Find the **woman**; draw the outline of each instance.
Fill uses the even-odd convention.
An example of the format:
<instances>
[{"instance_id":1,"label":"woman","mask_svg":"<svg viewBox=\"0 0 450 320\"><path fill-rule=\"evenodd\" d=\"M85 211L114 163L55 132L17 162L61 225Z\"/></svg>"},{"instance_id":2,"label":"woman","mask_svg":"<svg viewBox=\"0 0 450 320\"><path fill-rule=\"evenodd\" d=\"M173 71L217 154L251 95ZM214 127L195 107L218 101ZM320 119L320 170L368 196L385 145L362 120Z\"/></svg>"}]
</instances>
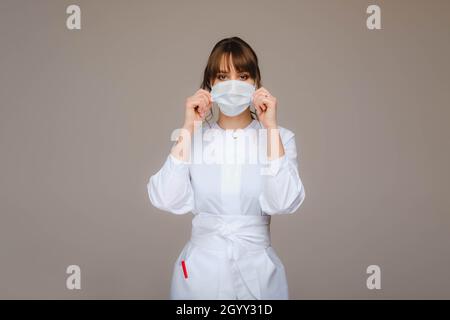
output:
<instances>
[{"instance_id":1,"label":"woman","mask_svg":"<svg viewBox=\"0 0 450 320\"><path fill-rule=\"evenodd\" d=\"M184 247L174 265L171 287L171 299L288 299L288 288L284 266L270 244L270 220L272 215L294 213L304 201L305 192L298 170L296 144L293 132L277 125L277 99L261 86L261 79L257 56L251 47L238 36L221 40L214 47L208 60L201 89L186 100L184 125L162 168L150 178L147 186L150 200L155 207L176 214L193 213L191 240ZM224 155L247 160L249 156L243 154L257 147L261 150L261 141L265 141L263 149L265 163L246 163L250 161L224 161ZM199 129L208 112L211 117L214 103L219 107L218 121ZM197 132L201 132L202 144L199 149L194 141ZM249 109L252 104L255 108L257 119L253 118L254 112ZM213 158L217 161L205 161L206 154ZM198 160L193 162L192 151ZM235 151L238 145L245 147ZM258 131L258 136L249 134Z\"/></svg>"}]
</instances>

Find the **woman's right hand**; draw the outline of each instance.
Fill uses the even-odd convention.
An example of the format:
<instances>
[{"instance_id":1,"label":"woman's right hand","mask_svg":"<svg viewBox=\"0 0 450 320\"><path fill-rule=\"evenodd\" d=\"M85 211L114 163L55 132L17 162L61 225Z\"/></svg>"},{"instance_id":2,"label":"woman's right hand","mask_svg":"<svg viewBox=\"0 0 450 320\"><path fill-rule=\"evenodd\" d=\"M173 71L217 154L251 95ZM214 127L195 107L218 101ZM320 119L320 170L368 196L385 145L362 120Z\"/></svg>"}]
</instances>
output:
<instances>
[{"instance_id":1,"label":"woman's right hand","mask_svg":"<svg viewBox=\"0 0 450 320\"><path fill-rule=\"evenodd\" d=\"M212 108L212 102L211 95L208 91L203 89L199 89L194 95L187 98L185 105L185 120L184 127L190 128L194 128L194 121L203 121L206 116L208 111Z\"/></svg>"}]
</instances>

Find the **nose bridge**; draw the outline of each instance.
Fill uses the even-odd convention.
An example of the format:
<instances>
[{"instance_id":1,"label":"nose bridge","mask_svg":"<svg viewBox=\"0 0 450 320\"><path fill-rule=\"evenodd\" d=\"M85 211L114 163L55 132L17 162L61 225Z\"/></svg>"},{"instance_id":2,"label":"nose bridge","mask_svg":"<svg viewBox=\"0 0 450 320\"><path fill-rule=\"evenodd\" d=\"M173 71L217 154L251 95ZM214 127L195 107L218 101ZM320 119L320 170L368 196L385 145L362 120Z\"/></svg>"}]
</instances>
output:
<instances>
[{"instance_id":1,"label":"nose bridge","mask_svg":"<svg viewBox=\"0 0 450 320\"><path fill-rule=\"evenodd\" d=\"M230 72L230 79L233 80L238 80L239 76L240 75L236 72Z\"/></svg>"}]
</instances>

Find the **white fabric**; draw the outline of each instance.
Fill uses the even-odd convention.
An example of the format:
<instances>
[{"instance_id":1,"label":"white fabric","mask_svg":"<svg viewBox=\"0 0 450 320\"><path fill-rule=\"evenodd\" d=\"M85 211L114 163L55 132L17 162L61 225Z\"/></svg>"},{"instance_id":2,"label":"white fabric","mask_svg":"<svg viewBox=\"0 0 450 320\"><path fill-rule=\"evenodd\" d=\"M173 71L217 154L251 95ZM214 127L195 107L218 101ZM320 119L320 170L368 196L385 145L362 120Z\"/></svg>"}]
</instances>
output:
<instances>
[{"instance_id":1,"label":"white fabric","mask_svg":"<svg viewBox=\"0 0 450 320\"><path fill-rule=\"evenodd\" d=\"M183 248L174 265L171 289L171 299L288 299L288 288L284 266L271 246L269 228L271 215L295 213L305 199L305 191L299 175L295 136L291 130L278 126L286 155L269 162L274 169L268 174L261 174L261 169L266 164L245 162L232 164L200 163L182 161L169 154L160 170L150 177L147 187L150 201L156 208L176 214L194 213L191 240ZM214 121L211 126L220 134L213 137L208 141L203 141L203 152L231 154L237 144L243 142L242 137L232 139L233 143L223 146L220 136L225 136L226 132ZM253 120L243 131L262 128L258 120ZM257 139L245 139L246 151L258 143ZM188 277L184 277L181 261L185 261ZM204 125L202 134L206 133L210 127ZM237 153L236 156L247 160L245 155Z\"/></svg>"}]
</instances>

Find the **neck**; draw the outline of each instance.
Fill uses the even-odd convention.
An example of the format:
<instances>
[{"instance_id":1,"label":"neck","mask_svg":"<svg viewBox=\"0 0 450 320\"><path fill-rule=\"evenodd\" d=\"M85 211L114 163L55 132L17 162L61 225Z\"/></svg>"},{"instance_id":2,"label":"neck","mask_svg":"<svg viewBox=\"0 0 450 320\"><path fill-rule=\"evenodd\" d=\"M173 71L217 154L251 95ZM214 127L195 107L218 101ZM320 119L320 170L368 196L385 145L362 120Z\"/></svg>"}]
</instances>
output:
<instances>
[{"instance_id":1,"label":"neck","mask_svg":"<svg viewBox=\"0 0 450 320\"><path fill-rule=\"evenodd\" d=\"M227 116L221 112L219 110L219 117L217 121L217 123L221 128L226 129L242 129L247 127L252 121L253 120L251 116L250 110L249 108L240 114L236 116L231 117Z\"/></svg>"}]
</instances>

